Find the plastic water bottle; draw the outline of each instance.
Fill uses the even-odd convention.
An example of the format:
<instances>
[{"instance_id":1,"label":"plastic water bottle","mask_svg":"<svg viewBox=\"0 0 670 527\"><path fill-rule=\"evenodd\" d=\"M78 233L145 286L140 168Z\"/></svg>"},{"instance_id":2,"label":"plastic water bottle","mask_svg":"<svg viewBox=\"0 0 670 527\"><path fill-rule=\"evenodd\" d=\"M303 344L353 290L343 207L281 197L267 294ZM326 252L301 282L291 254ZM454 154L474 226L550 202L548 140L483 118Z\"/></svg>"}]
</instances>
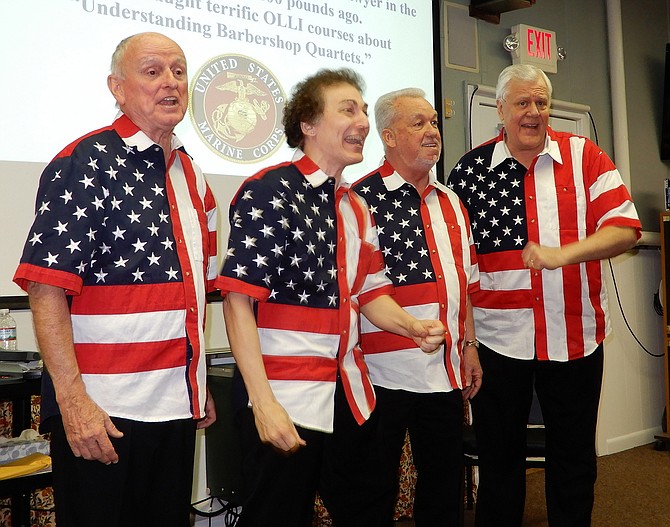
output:
<instances>
[{"instance_id":1,"label":"plastic water bottle","mask_svg":"<svg viewBox=\"0 0 670 527\"><path fill-rule=\"evenodd\" d=\"M0 350L16 350L17 344L16 339L17 335L16 328L16 323L13 317L9 313L9 309L0 309Z\"/></svg>"}]
</instances>

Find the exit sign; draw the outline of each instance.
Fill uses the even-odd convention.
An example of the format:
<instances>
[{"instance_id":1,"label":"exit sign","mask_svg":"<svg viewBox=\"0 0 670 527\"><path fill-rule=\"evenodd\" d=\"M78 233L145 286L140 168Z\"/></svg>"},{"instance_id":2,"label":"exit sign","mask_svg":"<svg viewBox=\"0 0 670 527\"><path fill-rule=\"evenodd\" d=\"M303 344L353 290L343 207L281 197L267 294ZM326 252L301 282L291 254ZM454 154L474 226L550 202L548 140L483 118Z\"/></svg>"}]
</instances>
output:
<instances>
[{"instance_id":1,"label":"exit sign","mask_svg":"<svg viewBox=\"0 0 670 527\"><path fill-rule=\"evenodd\" d=\"M520 24L512 27L512 34L516 35L519 45L512 53L513 64L528 64L536 66L546 72L551 73L557 73L557 51L556 36L555 32L522 24Z\"/></svg>"}]
</instances>

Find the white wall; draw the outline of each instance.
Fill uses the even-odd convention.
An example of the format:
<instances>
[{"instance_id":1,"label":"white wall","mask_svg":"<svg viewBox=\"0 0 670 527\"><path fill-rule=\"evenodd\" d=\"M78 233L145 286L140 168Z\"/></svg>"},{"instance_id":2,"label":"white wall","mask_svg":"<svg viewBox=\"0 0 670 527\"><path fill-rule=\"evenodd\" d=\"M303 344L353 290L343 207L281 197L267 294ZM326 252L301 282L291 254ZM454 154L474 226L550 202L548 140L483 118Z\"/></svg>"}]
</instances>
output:
<instances>
[{"instance_id":1,"label":"white wall","mask_svg":"<svg viewBox=\"0 0 670 527\"><path fill-rule=\"evenodd\" d=\"M656 433L660 432L664 401L664 363L662 357L650 357L635 340L625 323L618 304L610 272L608 267L606 271L613 331L605 342L605 368L597 434L597 450L599 455L607 455L652 442ZM656 248L628 252L612 260L615 278L626 319L637 337L650 353L663 354L663 321L653 308L653 297L658 288L660 280L660 251Z\"/></svg>"}]
</instances>

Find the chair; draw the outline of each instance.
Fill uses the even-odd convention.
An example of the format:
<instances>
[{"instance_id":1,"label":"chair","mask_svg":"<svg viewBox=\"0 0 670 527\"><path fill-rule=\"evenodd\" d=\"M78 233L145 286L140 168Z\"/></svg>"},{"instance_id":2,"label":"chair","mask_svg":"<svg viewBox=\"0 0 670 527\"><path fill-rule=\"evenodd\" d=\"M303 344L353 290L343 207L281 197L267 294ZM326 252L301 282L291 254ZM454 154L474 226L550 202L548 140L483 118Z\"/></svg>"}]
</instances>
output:
<instances>
[{"instance_id":1,"label":"chair","mask_svg":"<svg viewBox=\"0 0 670 527\"><path fill-rule=\"evenodd\" d=\"M542 414L535 390L528 420L526 440L526 468L545 468L546 437ZM474 493L473 489L474 467L479 466L478 452L474 428L473 424L464 424L463 445L465 472L465 504L468 510L472 510L474 505Z\"/></svg>"}]
</instances>

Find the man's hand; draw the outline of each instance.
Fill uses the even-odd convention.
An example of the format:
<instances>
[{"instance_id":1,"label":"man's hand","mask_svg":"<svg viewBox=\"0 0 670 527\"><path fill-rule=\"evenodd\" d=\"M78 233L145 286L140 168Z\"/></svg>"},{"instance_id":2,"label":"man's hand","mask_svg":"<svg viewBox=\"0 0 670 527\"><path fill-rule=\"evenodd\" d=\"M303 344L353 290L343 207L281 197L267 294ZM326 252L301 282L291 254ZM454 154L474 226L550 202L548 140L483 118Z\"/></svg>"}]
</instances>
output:
<instances>
[{"instance_id":1,"label":"man's hand","mask_svg":"<svg viewBox=\"0 0 670 527\"><path fill-rule=\"evenodd\" d=\"M61 410L64 428L68 442L75 456L90 460L98 461L107 465L118 462L118 455L112 445L110 437L119 438L123 436L122 432L118 430L112 422L108 414L87 396L83 394L65 404L61 404Z\"/></svg>"},{"instance_id":2,"label":"man's hand","mask_svg":"<svg viewBox=\"0 0 670 527\"><path fill-rule=\"evenodd\" d=\"M261 441L265 443L271 444L274 448L287 455L297 452L302 447L306 446L306 442L299 435L293 423L284 408L278 402L274 401L270 403L256 404L252 406L256 425Z\"/></svg>"},{"instance_id":3,"label":"man's hand","mask_svg":"<svg viewBox=\"0 0 670 527\"><path fill-rule=\"evenodd\" d=\"M538 270L546 269L551 270L568 265L587 261L600 260L613 257L635 246L637 239L637 230L632 227L615 226L611 225L600 229L581 240L558 247L551 247L540 245L534 242L529 242L523 250L521 257L526 268Z\"/></svg>"},{"instance_id":4,"label":"man's hand","mask_svg":"<svg viewBox=\"0 0 670 527\"><path fill-rule=\"evenodd\" d=\"M204 429L208 427L213 424L216 420L217 416L216 411L214 400L208 388L207 390L207 397L205 405L205 416L197 422L197 429Z\"/></svg>"},{"instance_id":5,"label":"man's hand","mask_svg":"<svg viewBox=\"0 0 670 527\"><path fill-rule=\"evenodd\" d=\"M74 455L89 460L96 460L106 464L117 463L118 456L111 443L109 437L119 438L124 435L115 427L110 418L88 395L80 374L73 343L72 322L65 290L51 285L30 282L27 286L35 331L41 356L52 380L56 393L56 399L61 412L66 437Z\"/></svg>"},{"instance_id":6,"label":"man's hand","mask_svg":"<svg viewBox=\"0 0 670 527\"><path fill-rule=\"evenodd\" d=\"M481 387L483 377L483 373L478 356L478 350L473 346L465 346L463 353L463 365L465 377L465 386L462 392L464 400L473 398L478 392Z\"/></svg>"},{"instance_id":7,"label":"man's hand","mask_svg":"<svg viewBox=\"0 0 670 527\"><path fill-rule=\"evenodd\" d=\"M417 320L415 319L408 329L410 336L424 353L430 353L435 351L441 346L445 339L445 327L439 320Z\"/></svg>"},{"instance_id":8,"label":"man's hand","mask_svg":"<svg viewBox=\"0 0 670 527\"><path fill-rule=\"evenodd\" d=\"M521 256L525 266L529 269L534 270L541 270L545 269L552 270L559 268L566 264L565 258L560 247L549 247L540 245L534 242L529 242L523 250Z\"/></svg>"}]
</instances>

